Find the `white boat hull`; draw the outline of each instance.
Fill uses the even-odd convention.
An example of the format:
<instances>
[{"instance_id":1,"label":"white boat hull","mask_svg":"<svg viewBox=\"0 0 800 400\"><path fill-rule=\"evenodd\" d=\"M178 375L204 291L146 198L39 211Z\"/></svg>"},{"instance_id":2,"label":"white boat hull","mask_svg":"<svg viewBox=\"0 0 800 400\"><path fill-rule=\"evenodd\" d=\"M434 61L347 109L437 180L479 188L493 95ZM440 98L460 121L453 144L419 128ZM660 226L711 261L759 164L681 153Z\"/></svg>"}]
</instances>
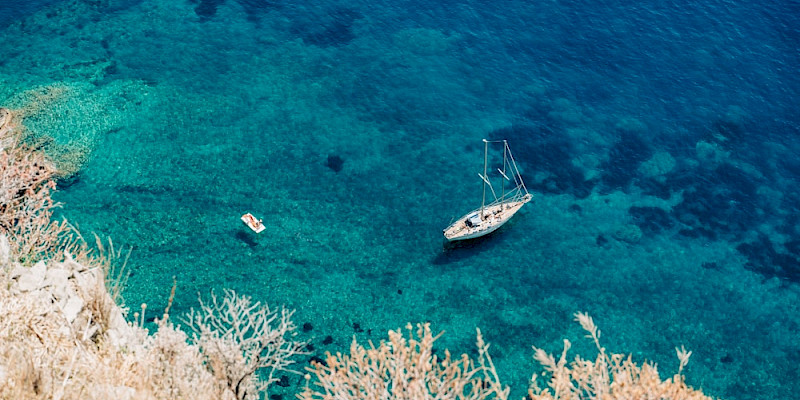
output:
<instances>
[{"instance_id":1,"label":"white boat hull","mask_svg":"<svg viewBox=\"0 0 800 400\"><path fill-rule=\"evenodd\" d=\"M519 200L500 203L487 206L483 209L483 217L481 220L481 209L474 210L460 218L445 229L444 234L445 238L449 241L465 240L484 236L493 232L499 228L509 220L520 210L523 205L530 201L532 197L530 194L526 194Z\"/></svg>"}]
</instances>

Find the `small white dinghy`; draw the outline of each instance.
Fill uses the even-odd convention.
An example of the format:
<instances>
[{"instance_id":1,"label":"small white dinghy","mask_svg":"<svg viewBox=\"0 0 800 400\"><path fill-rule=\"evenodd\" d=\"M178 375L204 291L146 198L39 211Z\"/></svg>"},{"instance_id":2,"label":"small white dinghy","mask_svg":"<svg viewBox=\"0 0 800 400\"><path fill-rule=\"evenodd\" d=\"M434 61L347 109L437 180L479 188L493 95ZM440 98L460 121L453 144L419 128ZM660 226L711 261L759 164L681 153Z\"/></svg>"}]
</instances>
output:
<instances>
[{"instance_id":1,"label":"small white dinghy","mask_svg":"<svg viewBox=\"0 0 800 400\"><path fill-rule=\"evenodd\" d=\"M528 193L506 140L498 141L488 141L484 138L484 171L482 175L478 174L483 182L483 198L481 207L466 214L454 222L444 230L444 236L449 241L465 240L484 236L498 229L510 219L525 204L531 200L532 195ZM488 149L488 143L503 143L503 168L496 171L503 177L501 195L498 197L487 175ZM494 201L486 205L486 191L487 185L494 197ZM510 175L513 179L514 186L509 190L506 189L505 180L511 181Z\"/></svg>"},{"instance_id":2,"label":"small white dinghy","mask_svg":"<svg viewBox=\"0 0 800 400\"><path fill-rule=\"evenodd\" d=\"M256 219L251 213L247 213L241 216L241 220L252 230L256 233L259 233L266 229L261 219Z\"/></svg>"}]
</instances>

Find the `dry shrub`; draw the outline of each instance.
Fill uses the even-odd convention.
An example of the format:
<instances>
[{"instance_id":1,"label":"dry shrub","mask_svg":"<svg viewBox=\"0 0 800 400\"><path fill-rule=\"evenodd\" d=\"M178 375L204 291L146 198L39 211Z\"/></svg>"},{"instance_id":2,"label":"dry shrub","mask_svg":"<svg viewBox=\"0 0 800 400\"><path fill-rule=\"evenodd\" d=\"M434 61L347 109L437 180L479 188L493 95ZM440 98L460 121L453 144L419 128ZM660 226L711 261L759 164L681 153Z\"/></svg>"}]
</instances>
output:
<instances>
[{"instance_id":1,"label":"dry shrub","mask_svg":"<svg viewBox=\"0 0 800 400\"><path fill-rule=\"evenodd\" d=\"M377 348L370 341L368 349L359 345L354 337L349 355L326 353L325 363L316 363L308 370L316 376L316 389L307 388L298 396L302 400L351 400L362 399L377 400L381 399L414 400L436 399L447 400L481 400L488 399L507 400L509 389L501 385L488 352L489 345L485 343L479 329L477 336L477 345L479 352L477 363L465 354L454 360L446 349L443 360L433 354L433 343L439 336L432 336L429 324L417 324L415 338L410 324L406 327L409 338L404 337L401 330L389 332L389 342L382 341Z\"/></svg>"},{"instance_id":2,"label":"dry shrub","mask_svg":"<svg viewBox=\"0 0 800 400\"><path fill-rule=\"evenodd\" d=\"M567 360L567 353L570 347L570 342L564 339L564 348L558 360L552 355L534 346L535 353L534 357L542 366L549 377L546 388L539 388L537 374L532 377L528 398L532 400L573 400L594 399L617 400L642 399L665 400L711 400L700 391L687 386L682 372L691 354L683 348L676 349L680 364L677 372L673 377L662 381L654 364L646 362L640 366L633 362L630 355L616 354L609 354L599 341L600 332L590 316L584 313L576 313L575 318L587 332L587 337L593 340L598 350L597 358L593 361L577 357L569 364Z\"/></svg>"},{"instance_id":3,"label":"dry shrub","mask_svg":"<svg viewBox=\"0 0 800 400\"><path fill-rule=\"evenodd\" d=\"M113 324L115 318L122 318L119 314L123 312L127 312L122 294L122 290L127 282L129 274L126 268L132 248L125 252L121 249L116 249L111 238L107 238L107 245L102 241L99 236L95 235L95 245L92 249L76 230L71 246L65 249L64 253L68 261L74 260L76 264L94 268L96 280L81 286L82 295L87 301L86 307L100 327L99 333L105 332L107 328Z\"/></svg>"},{"instance_id":4,"label":"dry shrub","mask_svg":"<svg viewBox=\"0 0 800 400\"><path fill-rule=\"evenodd\" d=\"M192 341L201 349L206 367L237 399L257 399L260 393L266 393L270 385L278 380L274 375L277 371L291 371L287 368L294 363L292 356L304 353L305 343L291 340L287 337L295 334L295 326L291 319L294 311L285 308L271 309L268 305L253 301L248 296L240 296L231 290L225 290L225 295L221 300L212 292L210 303L200 300L200 310L191 310L184 322L193 332Z\"/></svg>"},{"instance_id":5,"label":"dry shrub","mask_svg":"<svg viewBox=\"0 0 800 400\"><path fill-rule=\"evenodd\" d=\"M0 151L13 144L14 144L18 134L18 124L14 114L8 108L0 108Z\"/></svg>"},{"instance_id":6,"label":"dry shrub","mask_svg":"<svg viewBox=\"0 0 800 400\"><path fill-rule=\"evenodd\" d=\"M209 315L209 321L219 318L234 318L230 325L244 329L241 343L232 343L229 339L238 336L228 331L221 333L208 331L195 343L169 319L168 310L157 322L158 330L152 334L139 323L116 323L109 327L94 319L95 313L86 292L78 290L77 294L86 304L71 324L47 287L23 292L14 289L13 278L9 289L0 289L0 399L198 399L255 399L263 395L270 380L258 380L257 373L260 368L283 370L291 363L290 356L296 353L303 344L287 341L278 332L288 333L294 325L288 319L291 313L259 313L260 305L239 301L228 302L224 315ZM51 264L49 268L63 269L74 268L70 280L86 282L77 275L98 276L95 269L87 269L71 261ZM242 390L238 393L233 390L230 379L220 379L226 372L228 377L238 377ZM144 308L141 316L141 321L145 321ZM252 324L253 319L263 323Z\"/></svg>"},{"instance_id":7,"label":"dry shrub","mask_svg":"<svg viewBox=\"0 0 800 400\"><path fill-rule=\"evenodd\" d=\"M19 141L19 136L14 129L7 129L10 124L15 124L16 118L13 112L6 109L0 109L8 117L4 118L6 128L0 127L0 131L5 131L7 136L0 139L7 144L0 152L0 232L8 237L12 253L17 261L27 264L39 259L56 256L53 250L62 248L75 240L72 234L72 228L64 221L52 221L53 210L60 205L52 200L51 194L55 187L54 177L56 170L46 157Z\"/></svg>"},{"instance_id":8,"label":"dry shrub","mask_svg":"<svg viewBox=\"0 0 800 400\"><path fill-rule=\"evenodd\" d=\"M99 336L93 336L96 325L90 320L82 330L70 329L56 307L32 300L29 296L5 296L0 299L0 382L0 399L169 399L180 398L203 399L218 399L219 390L214 390L212 376L202 367L202 358L197 348L186 344L186 335L167 323L161 323L161 328L155 335L148 335L147 331L137 326L130 326L129 331L120 333L125 336L125 347L120 348Z\"/></svg>"}]
</instances>

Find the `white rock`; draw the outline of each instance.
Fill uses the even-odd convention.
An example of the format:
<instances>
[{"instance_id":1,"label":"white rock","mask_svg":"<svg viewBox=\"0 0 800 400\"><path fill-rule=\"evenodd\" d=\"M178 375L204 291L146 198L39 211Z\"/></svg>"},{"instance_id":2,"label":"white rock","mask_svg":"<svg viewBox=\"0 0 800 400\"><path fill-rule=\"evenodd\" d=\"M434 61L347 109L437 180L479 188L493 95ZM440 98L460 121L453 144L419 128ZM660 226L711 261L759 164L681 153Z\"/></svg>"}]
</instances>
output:
<instances>
[{"instance_id":1,"label":"white rock","mask_svg":"<svg viewBox=\"0 0 800 400\"><path fill-rule=\"evenodd\" d=\"M108 323L109 328L116 329L121 331L129 329L128 323L119 307L115 305L112 309L111 312Z\"/></svg>"},{"instance_id":2,"label":"white rock","mask_svg":"<svg viewBox=\"0 0 800 400\"><path fill-rule=\"evenodd\" d=\"M45 315L49 314L54 311L52 295L48 290L44 289L39 289L34 291L28 292L22 295L26 297L26 303L36 305L33 310L36 315Z\"/></svg>"},{"instance_id":3,"label":"white rock","mask_svg":"<svg viewBox=\"0 0 800 400\"><path fill-rule=\"evenodd\" d=\"M83 308L85 303L80 297L75 296L69 298L66 303L62 310L68 322L72 323L76 318L79 313Z\"/></svg>"},{"instance_id":4,"label":"white rock","mask_svg":"<svg viewBox=\"0 0 800 400\"><path fill-rule=\"evenodd\" d=\"M10 263L10 247L7 239L5 235L0 234L0 267L7 267Z\"/></svg>"},{"instance_id":5,"label":"white rock","mask_svg":"<svg viewBox=\"0 0 800 400\"><path fill-rule=\"evenodd\" d=\"M126 347L128 343L125 336L121 335L116 329L111 328L106 330L105 334L108 341L111 345L118 349Z\"/></svg>"},{"instance_id":6,"label":"white rock","mask_svg":"<svg viewBox=\"0 0 800 400\"><path fill-rule=\"evenodd\" d=\"M46 273L45 277L44 286L49 287L55 298L58 300L62 299L66 294L67 287L69 286L69 277L72 272L58 268L49 268Z\"/></svg>"},{"instance_id":7,"label":"white rock","mask_svg":"<svg viewBox=\"0 0 800 400\"><path fill-rule=\"evenodd\" d=\"M71 335L71 331L70 326L69 326L65 324L60 326L57 330L58 334L62 337L70 337Z\"/></svg>"},{"instance_id":8,"label":"white rock","mask_svg":"<svg viewBox=\"0 0 800 400\"><path fill-rule=\"evenodd\" d=\"M80 272L84 271L88 268L84 266L71 259L67 259L63 264L63 267L68 270Z\"/></svg>"},{"instance_id":9,"label":"white rock","mask_svg":"<svg viewBox=\"0 0 800 400\"><path fill-rule=\"evenodd\" d=\"M667 152L656 152L651 159L641 164L638 170L642 174L650 178L662 176L672 171L676 164L676 160Z\"/></svg>"},{"instance_id":10,"label":"white rock","mask_svg":"<svg viewBox=\"0 0 800 400\"><path fill-rule=\"evenodd\" d=\"M73 277L72 281L77 287L79 293L94 293L98 285L102 285L99 280L101 278L96 274L96 270L90 270L78 273L76 272Z\"/></svg>"},{"instance_id":11,"label":"white rock","mask_svg":"<svg viewBox=\"0 0 800 400\"><path fill-rule=\"evenodd\" d=\"M39 261L19 277L17 288L22 292L26 292L38 289L44 286L44 282L47 269L44 261Z\"/></svg>"},{"instance_id":12,"label":"white rock","mask_svg":"<svg viewBox=\"0 0 800 400\"><path fill-rule=\"evenodd\" d=\"M10 279L16 279L23 275L27 273L29 269L24 267L18 263L14 265L14 266L11 270L11 272L9 276Z\"/></svg>"},{"instance_id":13,"label":"white rock","mask_svg":"<svg viewBox=\"0 0 800 400\"><path fill-rule=\"evenodd\" d=\"M114 386L107 384L100 384L96 385L92 391L94 393L103 393L106 397L110 399L121 400L131 400L136 399L143 398L144 393L138 393L137 390L131 387L123 386Z\"/></svg>"}]
</instances>

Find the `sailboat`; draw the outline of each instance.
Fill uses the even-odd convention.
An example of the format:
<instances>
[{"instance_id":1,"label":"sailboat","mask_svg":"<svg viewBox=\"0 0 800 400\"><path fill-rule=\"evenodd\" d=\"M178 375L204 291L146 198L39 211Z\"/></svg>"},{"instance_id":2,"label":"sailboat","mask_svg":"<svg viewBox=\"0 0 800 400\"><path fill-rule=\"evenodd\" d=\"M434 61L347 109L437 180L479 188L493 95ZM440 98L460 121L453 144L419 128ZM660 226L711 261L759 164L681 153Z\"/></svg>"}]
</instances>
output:
<instances>
[{"instance_id":1,"label":"sailboat","mask_svg":"<svg viewBox=\"0 0 800 400\"><path fill-rule=\"evenodd\" d=\"M444 236L449 241L465 240L484 236L498 229L509 220L527 203L532 199L532 195L527 191L509 146L506 140L498 141L491 141L484 139L484 167L483 174L478 174L483 183L483 195L481 207L466 214L444 229ZM496 193L487 174L489 143L503 143L503 167L496 170L502 178L500 197ZM487 186L494 200L487 204ZM507 181L512 184L507 185Z\"/></svg>"}]
</instances>

